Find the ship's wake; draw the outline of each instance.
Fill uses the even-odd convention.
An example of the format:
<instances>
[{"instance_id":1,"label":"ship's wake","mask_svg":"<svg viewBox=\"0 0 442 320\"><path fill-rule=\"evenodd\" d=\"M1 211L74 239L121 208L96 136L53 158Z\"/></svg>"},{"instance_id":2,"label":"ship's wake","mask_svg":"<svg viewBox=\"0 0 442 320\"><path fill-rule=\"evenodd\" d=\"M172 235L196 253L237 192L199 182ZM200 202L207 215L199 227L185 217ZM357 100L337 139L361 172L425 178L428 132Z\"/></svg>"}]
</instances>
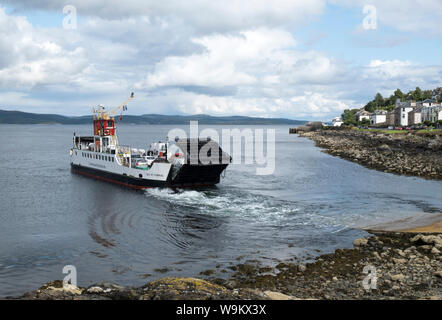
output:
<instances>
[{"instance_id":1,"label":"ship's wake","mask_svg":"<svg viewBox=\"0 0 442 320\"><path fill-rule=\"evenodd\" d=\"M320 208L301 202L285 200L276 198L266 195L249 192L235 188L212 189L206 190L192 190L176 189L178 190L154 188L146 190L146 195L167 203L173 208L182 207L186 209L186 212L208 216L215 216L219 218L231 218L238 222L246 220L248 224L252 223L269 227L288 226L297 227L309 225L312 226L329 227L331 232L342 229L343 225L336 220L335 218L322 214Z\"/></svg>"}]
</instances>

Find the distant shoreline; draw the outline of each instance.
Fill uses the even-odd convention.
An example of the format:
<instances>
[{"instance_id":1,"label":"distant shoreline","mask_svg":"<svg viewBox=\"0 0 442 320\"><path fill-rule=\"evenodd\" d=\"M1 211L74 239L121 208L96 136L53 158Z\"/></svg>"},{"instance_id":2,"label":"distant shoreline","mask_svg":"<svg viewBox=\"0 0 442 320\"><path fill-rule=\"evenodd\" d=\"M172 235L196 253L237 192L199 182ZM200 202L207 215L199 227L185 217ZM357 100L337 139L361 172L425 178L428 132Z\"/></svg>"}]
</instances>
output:
<instances>
[{"instance_id":1,"label":"distant shoreline","mask_svg":"<svg viewBox=\"0 0 442 320\"><path fill-rule=\"evenodd\" d=\"M299 125L304 124L308 121L300 120L295 120L283 118L265 118L241 116L213 116L201 114L195 115L172 115L150 114L142 115L123 115L122 120L119 120L121 124L157 124L172 125L189 124L189 121L198 121L199 124L214 125ZM30 113L18 111L14 111L0 110L0 124L88 124L92 124L92 116L74 116L72 117L54 114L46 114ZM116 119L120 118L117 114Z\"/></svg>"}]
</instances>

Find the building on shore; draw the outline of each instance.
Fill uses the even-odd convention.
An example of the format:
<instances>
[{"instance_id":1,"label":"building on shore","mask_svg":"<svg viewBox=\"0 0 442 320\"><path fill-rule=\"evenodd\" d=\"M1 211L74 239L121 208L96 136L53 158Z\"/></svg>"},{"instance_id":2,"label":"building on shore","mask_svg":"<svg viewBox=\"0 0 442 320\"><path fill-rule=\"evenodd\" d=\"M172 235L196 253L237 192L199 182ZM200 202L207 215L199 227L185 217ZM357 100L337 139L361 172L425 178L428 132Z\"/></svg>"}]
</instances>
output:
<instances>
[{"instance_id":1,"label":"building on shore","mask_svg":"<svg viewBox=\"0 0 442 320\"><path fill-rule=\"evenodd\" d=\"M395 124L395 111L393 110L388 112L387 113L386 118L386 122L387 126L394 126Z\"/></svg>"},{"instance_id":2,"label":"building on shore","mask_svg":"<svg viewBox=\"0 0 442 320\"><path fill-rule=\"evenodd\" d=\"M408 126L420 124L422 123L422 111L423 107L422 106L418 106L408 113Z\"/></svg>"},{"instance_id":3,"label":"building on shore","mask_svg":"<svg viewBox=\"0 0 442 320\"><path fill-rule=\"evenodd\" d=\"M369 121L370 121L370 119L371 113L370 113L363 109L360 109L355 115L356 121L359 122L365 119Z\"/></svg>"},{"instance_id":4,"label":"building on shore","mask_svg":"<svg viewBox=\"0 0 442 320\"><path fill-rule=\"evenodd\" d=\"M433 104L430 106L423 106L421 112L422 113L421 117L421 121L423 122L427 122L434 123L440 120L442 120L442 108L440 104Z\"/></svg>"},{"instance_id":5,"label":"building on shore","mask_svg":"<svg viewBox=\"0 0 442 320\"><path fill-rule=\"evenodd\" d=\"M398 99L397 99L393 110L387 112L386 110L376 110L372 113L368 112L363 108L360 109L354 114L356 122L360 122L367 119L371 125L385 125L390 127L395 126L405 127L415 125L421 124L426 122L435 123L442 120L442 104L435 99L428 99L417 102L413 100L409 100L402 102ZM341 126L343 123L342 117L335 117L332 121L332 126L337 127ZM442 87L437 89L437 94L432 97L440 97L442 94Z\"/></svg>"},{"instance_id":6,"label":"building on shore","mask_svg":"<svg viewBox=\"0 0 442 320\"><path fill-rule=\"evenodd\" d=\"M343 123L342 118L338 117L334 117L336 118L333 118L332 122L332 126L335 127L340 127Z\"/></svg>"},{"instance_id":7,"label":"building on shore","mask_svg":"<svg viewBox=\"0 0 442 320\"><path fill-rule=\"evenodd\" d=\"M437 106L437 103L435 99L427 99L423 101L420 104L424 107L428 107Z\"/></svg>"},{"instance_id":8,"label":"building on shore","mask_svg":"<svg viewBox=\"0 0 442 320\"><path fill-rule=\"evenodd\" d=\"M387 111L383 110L375 110L370 116L370 124L374 125L385 124L386 122Z\"/></svg>"},{"instance_id":9,"label":"building on shore","mask_svg":"<svg viewBox=\"0 0 442 320\"><path fill-rule=\"evenodd\" d=\"M416 101L412 100L409 100L401 103L399 99L396 102L394 110L395 114L394 117L396 126L408 126L408 113L413 110L417 106Z\"/></svg>"}]
</instances>

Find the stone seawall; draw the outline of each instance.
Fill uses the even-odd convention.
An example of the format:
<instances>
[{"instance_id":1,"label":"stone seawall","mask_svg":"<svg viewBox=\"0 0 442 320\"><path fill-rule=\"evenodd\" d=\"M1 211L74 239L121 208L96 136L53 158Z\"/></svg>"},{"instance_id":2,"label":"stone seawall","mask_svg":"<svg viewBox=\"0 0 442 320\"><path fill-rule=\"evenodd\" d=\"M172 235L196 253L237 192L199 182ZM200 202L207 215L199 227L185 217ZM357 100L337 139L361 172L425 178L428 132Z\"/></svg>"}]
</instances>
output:
<instances>
[{"instance_id":1,"label":"stone seawall","mask_svg":"<svg viewBox=\"0 0 442 320\"><path fill-rule=\"evenodd\" d=\"M370 168L382 171L405 175L417 176L432 179L442 180L442 139L440 131L430 132L418 132L398 133L392 134L379 131L335 130L318 130L320 131L302 132L299 133L300 136L307 137L313 140L318 147L324 148L327 153L355 162Z\"/></svg>"}]
</instances>

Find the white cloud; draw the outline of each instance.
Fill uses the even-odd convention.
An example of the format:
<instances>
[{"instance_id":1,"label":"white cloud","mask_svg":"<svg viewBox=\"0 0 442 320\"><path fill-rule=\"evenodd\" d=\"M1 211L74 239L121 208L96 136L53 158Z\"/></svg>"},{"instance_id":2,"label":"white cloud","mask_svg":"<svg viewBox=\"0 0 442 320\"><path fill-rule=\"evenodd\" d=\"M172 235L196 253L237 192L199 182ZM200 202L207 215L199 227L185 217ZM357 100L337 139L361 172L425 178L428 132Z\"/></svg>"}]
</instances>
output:
<instances>
[{"instance_id":1,"label":"white cloud","mask_svg":"<svg viewBox=\"0 0 442 320\"><path fill-rule=\"evenodd\" d=\"M430 88L439 86L442 81L442 66L429 66L413 63L411 61L393 60L372 60L363 70L361 75L363 80L367 83L376 84L377 88L384 92L386 94L392 94L393 89L398 88L402 88L402 90L411 90L418 86L424 89L432 85Z\"/></svg>"},{"instance_id":2,"label":"white cloud","mask_svg":"<svg viewBox=\"0 0 442 320\"><path fill-rule=\"evenodd\" d=\"M36 85L49 85L64 82L68 83L86 68L87 64L83 48L77 47L71 50L66 50L59 44L54 41L43 33L39 32L23 17L15 17L6 15L4 9L0 8L0 50L2 53L0 65L0 85L4 88L32 87Z\"/></svg>"},{"instance_id":3,"label":"white cloud","mask_svg":"<svg viewBox=\"0 0 442 320\"><path fill-rule=\"evenodd\" d=\"M165 96L168 101L173 101L176 106L177 113L196 114L229 115L250 115L262 117L277 117L282 116L302 119L317 118L322 119L326 119L329 114L339 114L346 108L347 108L355 102L336 98L331 98L330 95L325 96L321 93L307 92L302 92L297 95L284 98L259 96L251 98L235 96L218 97L173 89ZM162 99L153 103L163 104L166 102Z\"/></svg>"},{"instance_id":4,"label":"white cloud","mask_svg":"<svg viewBox=\"0 0 442 320\"><path fill-rule=\"evenodd\" d=\"M148 73L146 79L138 83L138 87L153 90L163 88L164 95L173 95L178 106L177 111L185 113L238 114L270 115L311 116L324 116L327 112L340 111L346 107L346 103L333 98L327 98L320 94L305 91L310 85L326 87L329 81L338 79L345 73L337 62L318 52L312 51L303 52L296 50L296 41L289 32L279 29L260 28L242 32L236 35L212 35L193 39L193 42L203 46L202 52L186 56L169 56L158 62L152 72ZM209 95L205 93L203 88L225 87L233 86L237 89L229 94Z\"/></svg>"},{"instance_id":5,"label":"white cloud","mask_svg":"<svg viewBox=\"0 0 442 320\"><path fill-rule=\"evenodd\" d=\"M294 97L290 100L293 104L301 106L305 106L304 115L312 114L316 117L322 117L332 112L336 113L340 112L346 108L348 108L352 101L348 101L336 99L328 97L324 97L324 95L320 93L311 92L307 92L303 95Z\"/></svg>"},{"instance_id":6,"label":"white cloud","mask_svg":"<svg viewBox=\"0 0 442 320\"><path fill-rule=\"evenodd\" d=\"M407 71L413 66L410 61L392 60L384 60L386 61L378 60L372 60L368 65L368 67L366 71L366 75L373 76L377 76L381 75L390 79L395 77L407 75L408 73Z\"/></svg>"},{"instance_id":7,"label":"white cloud","mask_svg":"<svg viewBox=\"0 0 442 320\"><path fill-rule=\"evenodd\" d=\"M360 8L361 16L363 7L368 4L373 5L376 9L378 21L378 28L385 26L389 26L401 31L408 32L418 33L422 36L435 35L442 35L442 29L440 23L442 16L442 1L438 0L369 0L328 0L334 4L356 8Z\"/></svg>"},{"instance_id":8,"label":"white cloud","mask_svg":"<svg viewBox=\"0 0 442 320\"><path fill-rule=\"evenodd\" d=\"M184 56L168 56L155 65L154 70L147 75L146 79L137 86L147 88L175 86L210 86L219 87L232 85L237 86L261 88L273 92L269 89L291 84L316 84L325 83L334 77L340 76L340 71L338 63L332 59L318 52L312 51L302 52L296 50L296 42L289 32L278 29L269 29L262 28L242 32L238 35L214 35L192 40L204 47L201 53Z\"/></svg>"},{"instance_id":9,"label":"white cloud","mask_svg":"<svg viewBox=\"0 0 442 320\"><path fill-rule=\"evenodd\" d=\"M241 32L241 35L214 35L192 40L204 48L203 53L180 57L173 56L167 57L156 65L154 71L148 74L144 83L147 87L166 86L220 86L253 85L260 81L267 83L279 83L277 74L280 69L291 62L290 50L295 46L295 41L289 33L281 30L257 29L259 30ZM273 68L270 75L268 68ZM263 74L260 80L260 73Z\"/></svg>"}]
</instances>

